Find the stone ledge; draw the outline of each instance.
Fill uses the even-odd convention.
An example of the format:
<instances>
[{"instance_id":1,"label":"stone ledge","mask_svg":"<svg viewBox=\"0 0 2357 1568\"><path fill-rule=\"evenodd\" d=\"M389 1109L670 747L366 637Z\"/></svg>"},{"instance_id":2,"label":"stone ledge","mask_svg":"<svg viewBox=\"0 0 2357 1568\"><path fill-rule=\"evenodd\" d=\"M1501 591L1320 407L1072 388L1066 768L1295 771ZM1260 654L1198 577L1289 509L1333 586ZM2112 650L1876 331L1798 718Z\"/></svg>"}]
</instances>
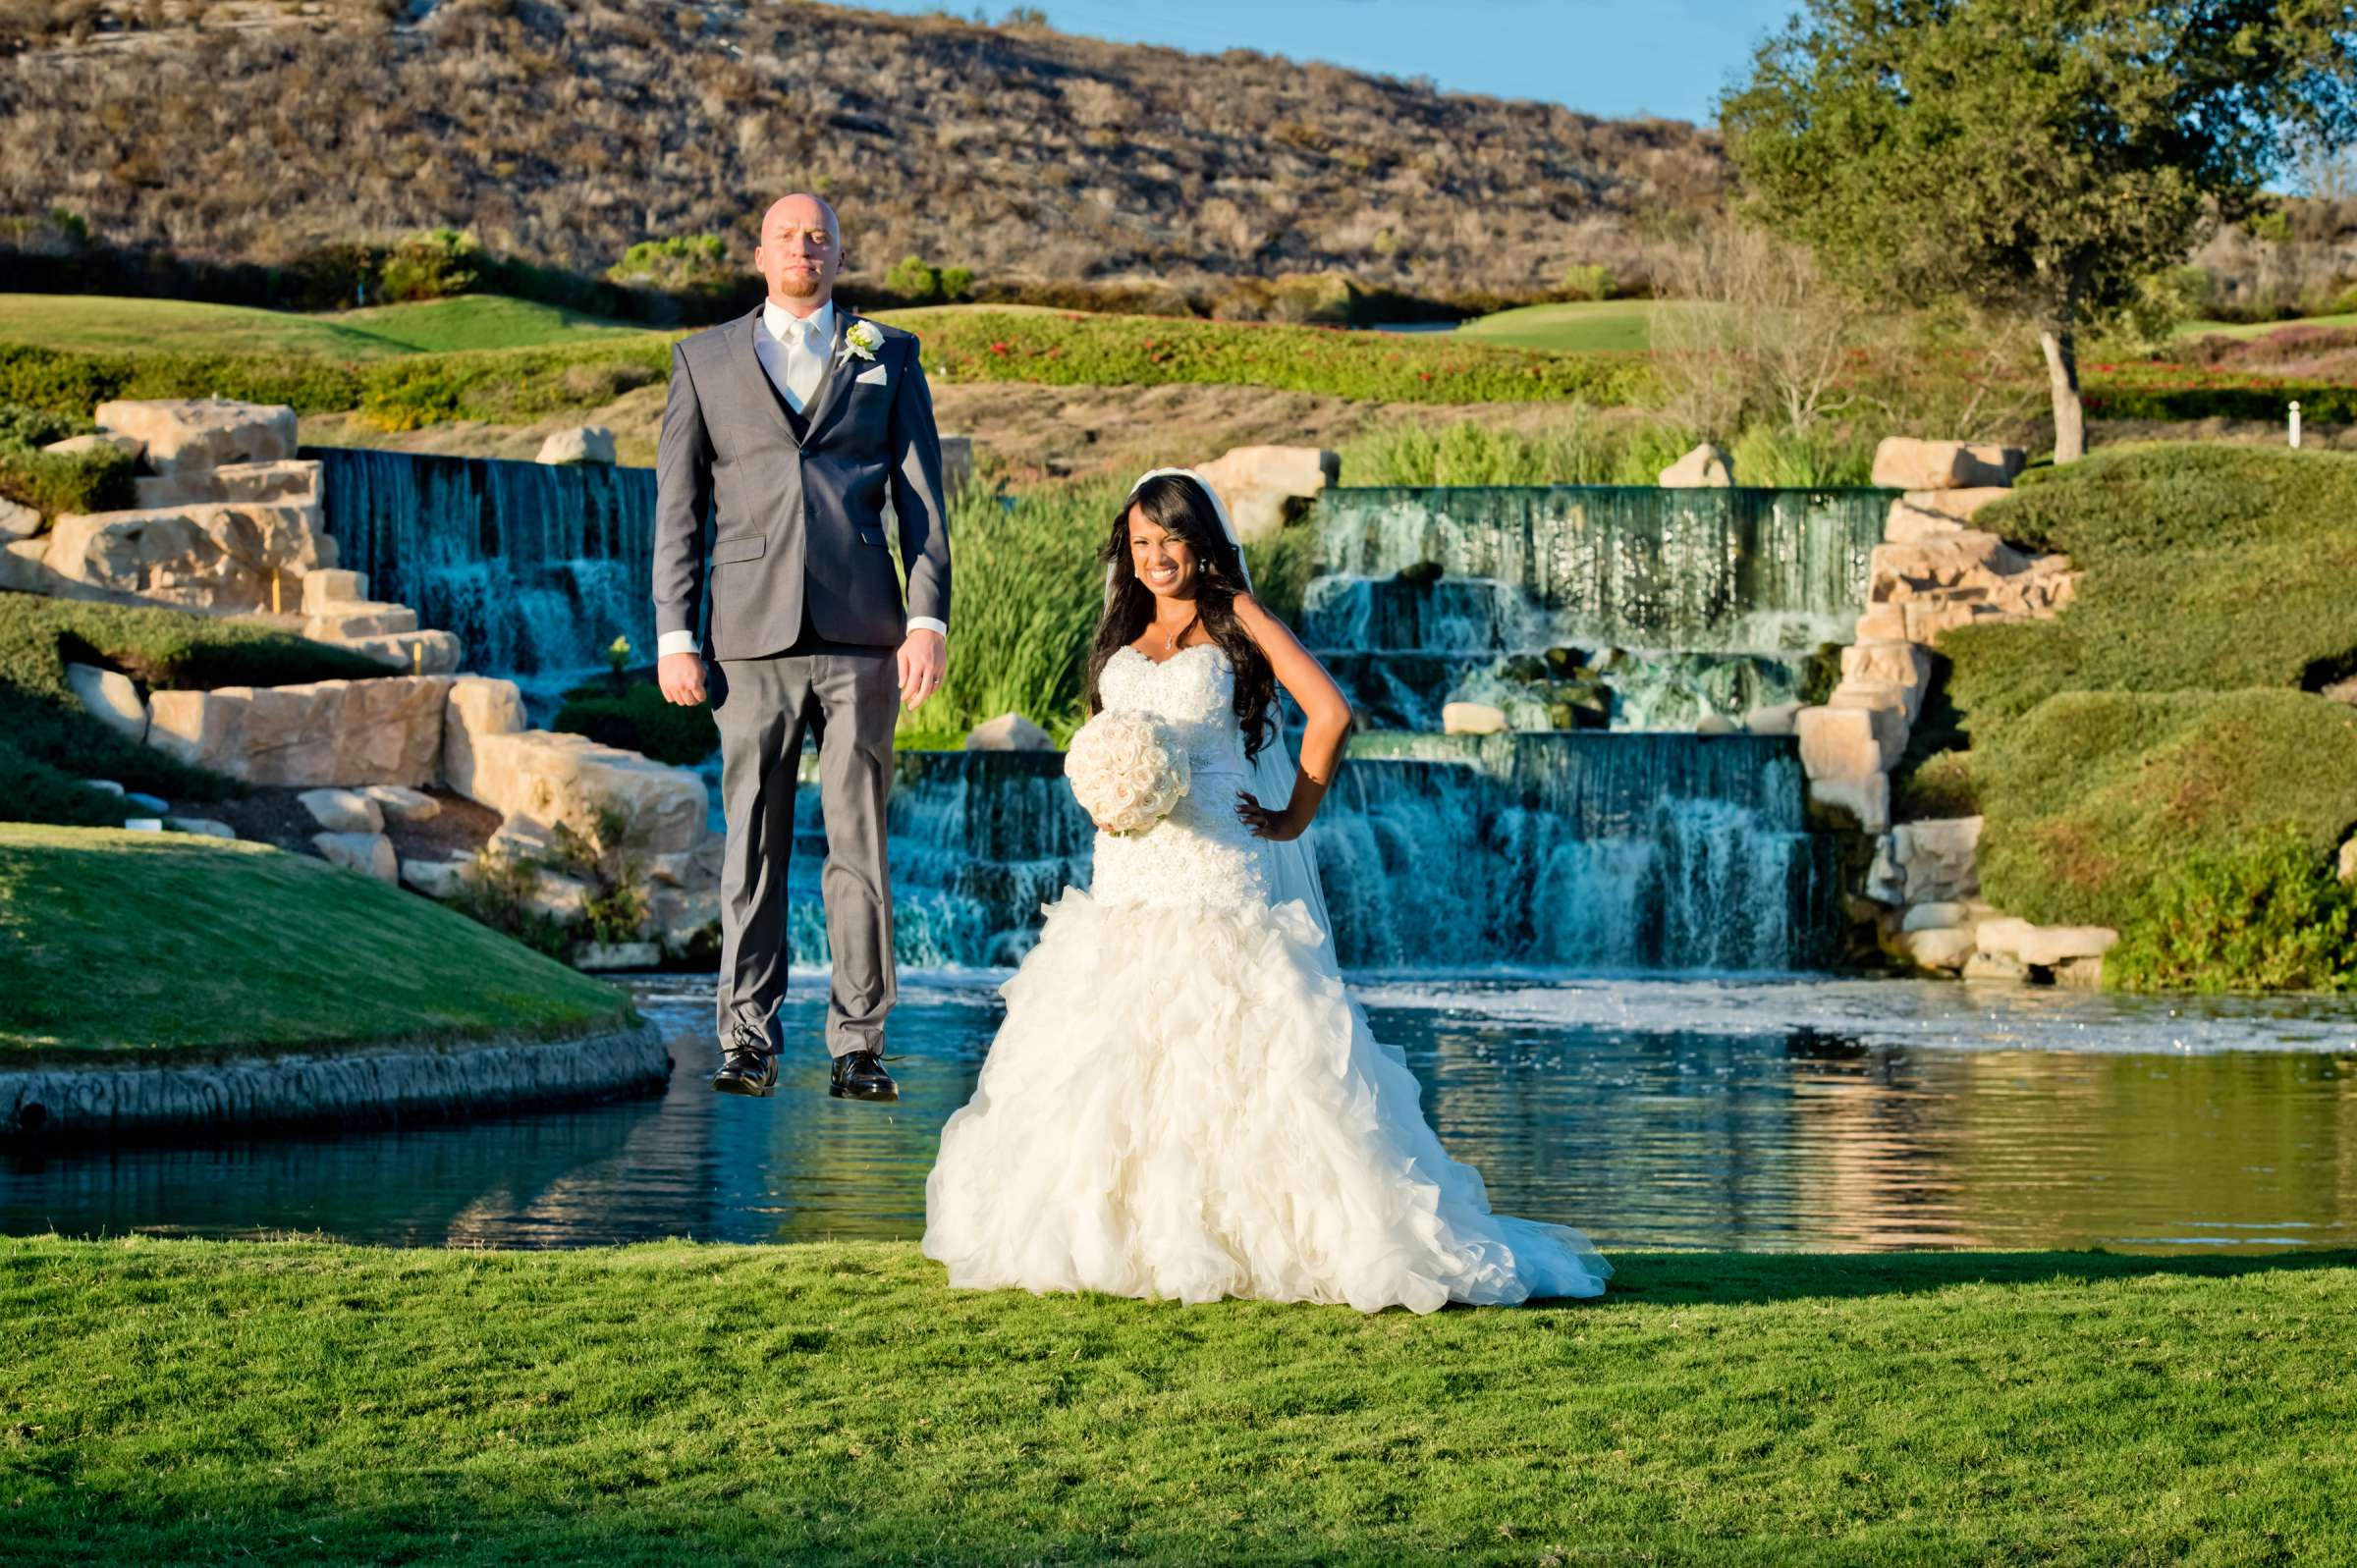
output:
<instances>
[{"instance_id":1,"label":"stone ledge","mask_svg":"<svg viewBox=\"0 0 2357 1568\"><path fill-rule=\"evenodd\" d=\"M247 1132L306 1126L385 1124L660 1093L672 1072L668 1051L653 1021L606 1025L574 1039L534 1042L504 1038L447 1045L390 1044L332 1054L288 1054L183 1062L148 1057L125 1066L76 1063L0 1069L0 1146L37 1139L104 1138L195 1130Z\"/></svg>"}]
</instances>

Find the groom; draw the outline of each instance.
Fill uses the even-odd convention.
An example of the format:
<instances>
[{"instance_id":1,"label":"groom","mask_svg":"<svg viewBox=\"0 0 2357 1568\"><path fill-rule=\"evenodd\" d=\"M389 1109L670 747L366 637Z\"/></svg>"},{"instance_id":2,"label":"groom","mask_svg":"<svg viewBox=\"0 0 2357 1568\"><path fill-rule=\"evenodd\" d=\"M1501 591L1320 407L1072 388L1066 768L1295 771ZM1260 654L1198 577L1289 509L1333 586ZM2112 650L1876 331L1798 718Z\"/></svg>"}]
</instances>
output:
<instances>
[{"instance_id":1,"label":"groom","mask_svg":"<svg viewBox=\"0 0 2357 1568\"><path fill-rule=\"evenodd\" d=\"M883 1025L897 996L885 825L898 708L923 703L944 677L951 573L939 441L914 336L837 309L831 290L844 260L837 215L820 197L795 193L767 209L754 261L768 292L760 310L678 343L658 449L652 582L662 693L676 705L710 699L721 735L725 838L717 1011L723 1056L715 1091L766 1097L774 1088L790 949L786 888L798 762L805 732L816 741L828 851L821 882L833 971L826 1029L835 1097L897 1100L897 1086L882 1064ZM906 570L906 612L882 519L889 499ZM708 568L711 581L707 667L699 654L698 614Z\"/></svg>"}]
</instances>

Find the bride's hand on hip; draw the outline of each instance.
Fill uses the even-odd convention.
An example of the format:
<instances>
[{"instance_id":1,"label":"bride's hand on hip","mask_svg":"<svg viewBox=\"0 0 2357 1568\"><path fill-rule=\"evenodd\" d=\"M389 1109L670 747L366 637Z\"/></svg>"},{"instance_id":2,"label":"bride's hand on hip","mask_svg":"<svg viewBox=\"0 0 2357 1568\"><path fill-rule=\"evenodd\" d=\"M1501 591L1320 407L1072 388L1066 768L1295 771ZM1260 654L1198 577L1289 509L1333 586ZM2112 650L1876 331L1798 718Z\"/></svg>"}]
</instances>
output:
<instances>
[{"instance_id":1,"label":"bride's hand on hip","mask_svg":"<svg viewBox=\"0 0 2357 1568\"><path fill-rule=\"evenodd\" d=\"M1288 811L1273 811L1266 807L1249 791L1238 791L1238 816L1255 837L1274 841L1288 841L1299 838L1307 824L1294 822Z\"/></svg>"}]
</instances>

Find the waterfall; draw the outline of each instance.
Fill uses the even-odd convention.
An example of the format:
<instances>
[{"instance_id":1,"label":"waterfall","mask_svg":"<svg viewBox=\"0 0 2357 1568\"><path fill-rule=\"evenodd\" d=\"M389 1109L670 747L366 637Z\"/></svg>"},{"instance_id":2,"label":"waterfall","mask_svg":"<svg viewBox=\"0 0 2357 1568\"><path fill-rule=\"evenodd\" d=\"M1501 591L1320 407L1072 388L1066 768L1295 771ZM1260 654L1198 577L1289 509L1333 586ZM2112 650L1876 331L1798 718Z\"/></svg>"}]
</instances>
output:
<instances>
[{"instance_id":1,"label":"waterfall","mask_svg":"<svg viewBox=\"0 0 2357 1568\"><path fill-rule=\"evenodd\" d=\"M1306 588L1301 632L1370 723L1384 729L1437 730L1444 703L1468 700L1500 707L1517 730L1562 723L1551 682L1569 678L1605 700L1589 717L1614 729L1690 729L1706 714L1736 718L1753 708L1793 701L1809 648L1847 639L1890 493L1878 490L1800 491L1570 487L1328 490L1319 502L1319 545L1325 571Z\"/></svg>"},{"instance_id":2,"label":"waterfall","mask_svg":"<svg viewBox=\"0 0 2357 1568\"><path fill-rule=\"evenodd\" d=\"M602 464L552 464L345 448L305 448L303 455L323 462L325 523L344 567L366 572L370 596L415 607L422 625L454 631L463 642L465 669L511 676L555 676L604 667L607 644L625 634L643 658L654 646L650 582L654 471Z\"/></svg>"},{"instance_id":3,"label":"waterfall","mask_svg":"<svg viewBox=\"0 0 2357 1568\"><path fill-rule=\"evenodd\" d=\"M1377 968L1545 966L1591 973L1636 969L1780 971L1821 965L1834 887L1831 840L1802 832L1799 765L1790 739L1591 733L1359 737L1312 832L1343 964ZM904 964L1007 964L1018 958L1035 933L1040 907L1088 878L1093 832L1065 785L1057 753L903 752L890 815L898 953ZM796 855L791 876L795 962L821 965L827 952L818 894L825 837L814 784L796 794Z\"/></svg>"}]
</instances>

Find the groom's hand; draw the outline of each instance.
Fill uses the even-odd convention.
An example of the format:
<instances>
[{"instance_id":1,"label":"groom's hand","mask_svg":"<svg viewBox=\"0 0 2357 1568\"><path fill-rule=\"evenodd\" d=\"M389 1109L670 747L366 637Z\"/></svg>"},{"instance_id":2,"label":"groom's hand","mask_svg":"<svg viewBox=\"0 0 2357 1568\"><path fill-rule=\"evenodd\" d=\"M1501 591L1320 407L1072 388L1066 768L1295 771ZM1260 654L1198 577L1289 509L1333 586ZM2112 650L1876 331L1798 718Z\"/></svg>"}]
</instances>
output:
<instances>
[{"instance_id":1,"label":"groom's hand","mask_svg":"<svg viewBox=\"0 0 2357 1568\"><path fill-rule=\"evenodd\" d=\"M697 653L683 651L660 656L657 669L658 684L664 696L673 704L689 705L702 703L706 699L705 678L702 661Z\"/></svg>"},{"instance_id":2,"label":"groom's hand","mask_svg":"<svg viewBox=\"0 0 2357 1568\"><path fill-rule=\"evenodd\" d=\"M946 641L941 634L928 628L915 628L908 631L898 652L898 668L901 699L910 709L918 707L940 687L946 674Z\"/></svg>"}]
</instances>

